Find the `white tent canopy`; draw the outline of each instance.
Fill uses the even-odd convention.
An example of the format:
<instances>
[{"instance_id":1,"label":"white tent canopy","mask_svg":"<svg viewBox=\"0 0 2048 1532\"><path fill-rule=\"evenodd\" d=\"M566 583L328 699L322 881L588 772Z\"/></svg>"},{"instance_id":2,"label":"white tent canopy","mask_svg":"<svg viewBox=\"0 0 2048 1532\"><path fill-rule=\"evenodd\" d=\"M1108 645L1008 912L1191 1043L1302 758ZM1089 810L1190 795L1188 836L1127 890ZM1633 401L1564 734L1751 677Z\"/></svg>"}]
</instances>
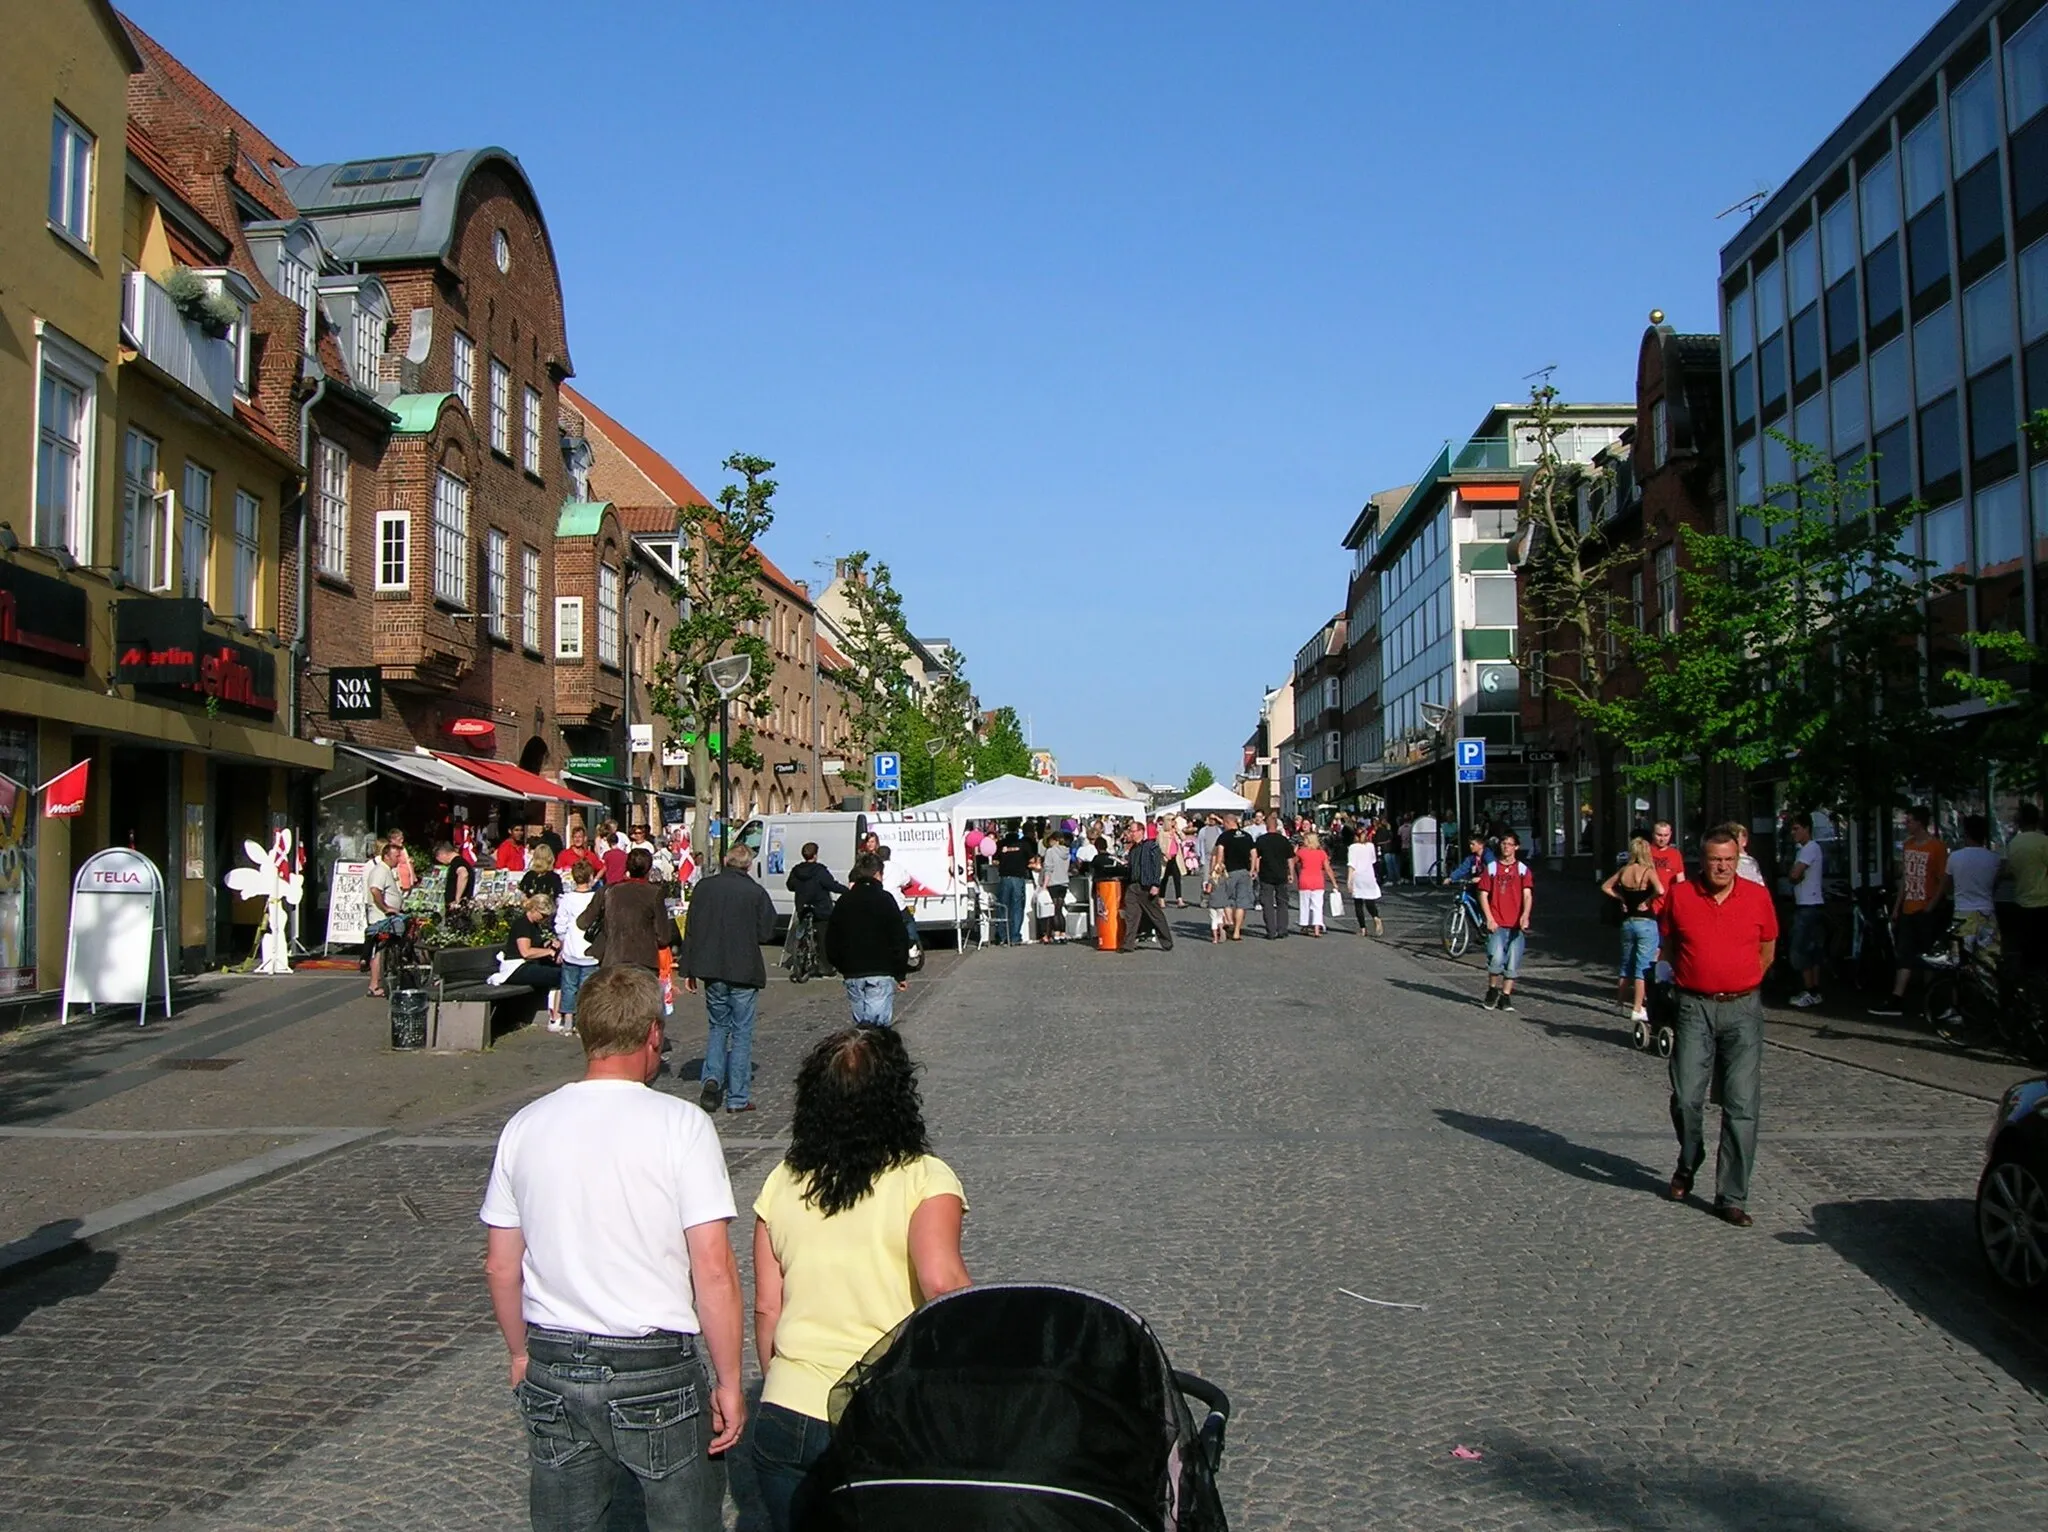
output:
<instances>
[{"instance_id":1,"label":"white tent canopy","mask_svg":"<svg viewBox=\"0 0 2048 1532\"><path fill-rule=\"evenodd\" d=\"M1145 803L1106 794L1079 790L1014 775L1005 775L911 809L917 813L940 813L957 822L979 819L1112 816L1143 818L1149 813Z\"/></svg>"},{"instance_id":2,"label":"white tent canopy","mask_svg":"<svg viewBox=\"0 0 2048 1532\"><path fill-rule=\"evenodd\" d=\"M1214 783L1182 801L1164 806L1155 812L1163 814L1177 812L1229 812L1242 813L1251 810L1253 806L1251 802L1220 784Z\"/></svg>"}]
</instances>

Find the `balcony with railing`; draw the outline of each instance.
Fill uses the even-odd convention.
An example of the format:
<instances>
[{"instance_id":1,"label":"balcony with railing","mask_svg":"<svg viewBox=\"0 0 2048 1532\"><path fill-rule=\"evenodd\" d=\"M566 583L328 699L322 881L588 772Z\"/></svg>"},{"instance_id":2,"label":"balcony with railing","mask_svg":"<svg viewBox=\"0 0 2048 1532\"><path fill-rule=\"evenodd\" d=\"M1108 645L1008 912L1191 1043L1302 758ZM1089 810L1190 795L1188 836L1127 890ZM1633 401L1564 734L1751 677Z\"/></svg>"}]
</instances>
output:
<instances>
[{"instance_id":1,"label":"balcony with railing","mask_svg":"<svg viewBox=\"0 0 2048 1532\"><path fill-rule=\"evenodd\" d=\"M232 418L235 408L236 346L231 334L213 335L202 322L187 318L163 286L143 272L129 272L125 277L123 326L127 337L144 359Z\"/></svg>"}]
</instances>

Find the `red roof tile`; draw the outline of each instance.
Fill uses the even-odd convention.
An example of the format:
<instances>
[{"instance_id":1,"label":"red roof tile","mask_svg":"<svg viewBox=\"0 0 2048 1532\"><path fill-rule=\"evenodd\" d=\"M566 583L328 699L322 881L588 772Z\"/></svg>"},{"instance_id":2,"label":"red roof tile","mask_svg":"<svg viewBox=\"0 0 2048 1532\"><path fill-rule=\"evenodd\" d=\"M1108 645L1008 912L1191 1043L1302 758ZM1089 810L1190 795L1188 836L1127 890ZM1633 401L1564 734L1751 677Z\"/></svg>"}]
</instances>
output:
<instances>
[{"instance_id":1,"label":"red roof tile","mask_svg":"<svg viewBox=\"0 0 2048 1532\"><path fill-rule=\"evenodd\" d=\"M270 422L267 416L247 401L237 398L234 414L238 422L281 452L286 452L290 450Z\"/></svg>"},{"instance_id":2,"label":"red roof tile","mask_svg":"<svg viewBox=\"0 0 2048 1532\"><path fill-rule=\"evenodd\" d=\"M662 535L674 532L677 524L677 509L673 506L627 507L614 505L614 509L626 531L633 535Z\"/></svg>"},{"instance_id":3,"label":"red roof tile","mask_svg":"<svg viewBox=\"0 0 2048 1532\"><path fill-rule=\"evenodd\" d=\"M293 166L296 162L126 15L121 17L146 65L145 76L166 93L174 93L197 118L211 127L233 130L240 153L229 171L235 185L278 219L292 218L296 211L288 196L269 178L276 163ZM262 174L251 168L251 161L262 168Z\"/></svg>"},{"instance_id":4,"label":"red roof tile","mask_svg":"<svg viewBox=\"0 0 2048 1532\"><path fill-rule=\"evenodd\" d=\"M818 663L824 669L839 671L851 671L853 667L850 661L826 639L821 634L815 640Z\"/></svg>"},{"instance_id":5,"label":"red roof tile","mask_svg":"<svg viewBox=\"0 0 2048 1532\"><path fill-rule=\"evenodd\" d=\"M708 505L712 503L665 457L565 382L560 393L585 417L586 427L607 439L646 478L680 505ZM811 597L757 547L754 551L766 578L791 597L809 606Z\"/></svg>"}]
</instances>

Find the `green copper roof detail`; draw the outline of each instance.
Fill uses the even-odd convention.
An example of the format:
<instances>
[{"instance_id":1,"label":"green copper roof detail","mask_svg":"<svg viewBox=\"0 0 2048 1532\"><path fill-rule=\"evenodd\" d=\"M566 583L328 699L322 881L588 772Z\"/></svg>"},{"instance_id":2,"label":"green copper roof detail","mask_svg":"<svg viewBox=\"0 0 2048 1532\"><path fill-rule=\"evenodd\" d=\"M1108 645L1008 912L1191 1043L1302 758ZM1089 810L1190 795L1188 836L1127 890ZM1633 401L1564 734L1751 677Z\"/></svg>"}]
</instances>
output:
<instances>
[{"instance_id":1,"label":"green copper roof detail","mask_svg":"<svg viewBox=\"0 0 2048 1532\"><path fill-rule=\"evenodd\" d=\"M557 537L583 537L594 536L599 532L604 512L610 508L610 501L582 501L570 500L564 502L559 514L557 529Z\"/></svg>"},{"instance_id":2,"label":"green copper roof detail","mask_svg":"<svg viewBox=\"0 0 2048 1532\"><path fill-rule=\"evenodd\" d=\"M434 429L442 406L456 396L448 393L402 394L393 399L387 407L398 420L393 429L395 434L426 435Z\"/></svg>"}]
</instances>

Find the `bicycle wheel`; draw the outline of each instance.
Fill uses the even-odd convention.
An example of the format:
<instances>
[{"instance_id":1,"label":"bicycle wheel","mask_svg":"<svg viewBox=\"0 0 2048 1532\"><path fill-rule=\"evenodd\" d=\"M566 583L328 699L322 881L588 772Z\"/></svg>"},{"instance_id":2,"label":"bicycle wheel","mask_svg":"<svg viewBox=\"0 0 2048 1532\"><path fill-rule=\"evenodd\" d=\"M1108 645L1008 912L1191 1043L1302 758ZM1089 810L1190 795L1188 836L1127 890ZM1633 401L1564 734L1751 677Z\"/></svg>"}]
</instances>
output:
<instances>
[{"instance_id":1,"label":"bicycle wheel","mask_svg":"<svg viewBox=\"0 0 2048 1532\"><path fill-rule=\"evenodd\" d=\"M1952 971L1936 972L1929 980L1923 992L1923 1009L1926 1022L1938 1037L1954 1045L1966 1043L1971 1029L1963 1002L1963 988L1960 976Z\"/></svg>"},{"instance_id":2,"label":"bicycle wheel","mask_svg":"<svg viewBox=\"0 0 2048 1532\"><path fill-rule=\"evenodd\" d=\"M1469 948L1471 935L1470 924L1463 902L1459 900L1453 904L1446 913L1443 934L1443 943L1447 955L1454 959L1460 958Z\"/></svg>"}]
</instances>

